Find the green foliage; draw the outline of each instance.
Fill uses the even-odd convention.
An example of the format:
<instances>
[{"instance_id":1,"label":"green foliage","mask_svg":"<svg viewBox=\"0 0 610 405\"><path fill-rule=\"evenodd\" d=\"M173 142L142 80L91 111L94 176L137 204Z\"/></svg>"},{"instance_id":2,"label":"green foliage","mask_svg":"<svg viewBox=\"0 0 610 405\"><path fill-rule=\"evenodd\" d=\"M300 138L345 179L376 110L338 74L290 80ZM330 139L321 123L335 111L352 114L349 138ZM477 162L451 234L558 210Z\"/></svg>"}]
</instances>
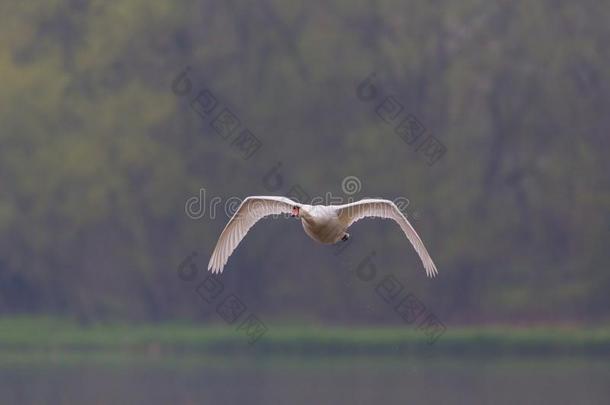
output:
<instances>
[{"instance_id":1,"label":"green foliage","mask_svg":"<svg viewBox=\"0 0 610 405\"><path fill-rule=\"evenodd\" d=\"M10 351L70 354L74 353L93 354L101 352L111 354L115 353L159 355L196 353L201 354L253 354L257 353L303 355L420 355L431 356L440 354L463 355L592 355L604 355L610 352L610 328L579 329L566 327L545 328L469 327L448 330L431 346L425 333L414 328L396 327L345 327L288 325L274 324L269 326L268 332L252 345L248 345L247 336L243 333L221 324L201 326L186 323L128 324L103 324L79 325L66 319L30 318L0 318L0 359Z\"/></svg>"}]
</instances>

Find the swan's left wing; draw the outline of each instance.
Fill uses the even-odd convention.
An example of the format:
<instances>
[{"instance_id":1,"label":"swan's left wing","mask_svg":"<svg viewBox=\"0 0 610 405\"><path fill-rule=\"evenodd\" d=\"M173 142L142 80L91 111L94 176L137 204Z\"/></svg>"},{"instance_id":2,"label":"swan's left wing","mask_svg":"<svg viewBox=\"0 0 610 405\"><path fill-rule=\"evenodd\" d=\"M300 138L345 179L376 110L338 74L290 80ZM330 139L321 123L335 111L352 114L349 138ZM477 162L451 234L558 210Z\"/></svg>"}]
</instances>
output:
<instances>
[{"instance_id":1,"label":"swan's left wing","mask_svg":"<svg viewBox=\"0 0 610 405\"><path fill-rule=\"evenodd\" d=\"M367 217L373 217L391 219L397 222L419 255L428 276L433 277L438 273L437 269L422 241L410 223L394 203L388 200L380 199L365 199L360 201L339 206L337 208L340 221L347 227L351 226L354 222Z\"/></svg>"},{"instance_id":2,"label":"swan's left wing","mask_svg":"<svg viewBox=\"0 0 610 405\"><path fill-rule=\"evenodd\" d=\"M270 215L278 215L286 213L291 213L292 207L299 204L285 197L269 196L252 196L246 198L242 203L222 232L217 243L208 265L208 269L215 273L222 272L224 266L227 262L229 257L253 225L259 220Z\"/></svg>"}]
</instances>

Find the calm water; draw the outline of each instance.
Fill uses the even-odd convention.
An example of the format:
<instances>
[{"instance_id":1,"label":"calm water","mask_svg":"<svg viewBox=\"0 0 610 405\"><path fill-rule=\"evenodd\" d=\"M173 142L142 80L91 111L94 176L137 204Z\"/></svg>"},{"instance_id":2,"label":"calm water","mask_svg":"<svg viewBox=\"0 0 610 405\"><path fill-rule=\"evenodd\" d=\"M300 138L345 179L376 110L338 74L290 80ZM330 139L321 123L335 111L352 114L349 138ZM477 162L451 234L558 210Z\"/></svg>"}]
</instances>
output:
<instances>
[{"instance_id":1,"label":"calm water","mask_svg":"<svg viewBox=\"0 0 610 405\"><path fill-rule=\"evenodd\" d=\"M179 357L147 359L127 359L101 355L96 358L66 358L58 354L54 358L30 361L3 361L0 365L0 400L2 404L379 404L610 404L610 363L607 359L577 358L548 359L532 358L473 359L465 358L440 359L373 357L304 358L300 357L212 358Z\"/></svg>"}]
</instances>

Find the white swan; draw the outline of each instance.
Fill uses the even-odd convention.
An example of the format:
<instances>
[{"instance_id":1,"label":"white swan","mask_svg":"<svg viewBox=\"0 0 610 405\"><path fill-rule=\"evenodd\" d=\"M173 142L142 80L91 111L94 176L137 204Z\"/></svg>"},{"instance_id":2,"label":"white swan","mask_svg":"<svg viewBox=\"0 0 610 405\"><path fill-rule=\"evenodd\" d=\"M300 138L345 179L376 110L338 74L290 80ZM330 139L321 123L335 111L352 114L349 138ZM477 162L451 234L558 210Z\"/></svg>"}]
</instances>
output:
<instances>
[{"instance_id":1,"label":"white swan","mask_svg":"<svg viewBox=\"0 0 610 405\"><path fill-rule=\"evenodd\" d=\"M245 199L224 229L220 236L209 262L208 269L215 273L221 273L229 257L252 226L259 220L266 216L273 215L289 214L293 217L301 218L303 227L308 236L321 243L331 244L349 239L349 235L346 231L353 223L363 218L372 217L391 219L397 222L419 255L428 276L433 278L437 273L437 269L419 236L403 214L392 201L381 199L364 199L350 204L325 206L301 204L284 197L270 196L252 196Z\"/></svg>"}]
</instances>

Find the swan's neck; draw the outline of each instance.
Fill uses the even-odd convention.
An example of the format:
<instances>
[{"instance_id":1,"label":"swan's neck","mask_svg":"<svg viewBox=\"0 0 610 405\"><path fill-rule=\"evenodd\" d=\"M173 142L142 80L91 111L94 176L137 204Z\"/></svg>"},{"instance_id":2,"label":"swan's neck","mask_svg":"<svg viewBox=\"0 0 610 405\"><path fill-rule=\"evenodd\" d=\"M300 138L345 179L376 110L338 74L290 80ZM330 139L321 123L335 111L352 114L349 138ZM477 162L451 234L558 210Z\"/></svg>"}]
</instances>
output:
<instances>
[{"instance_id":1,"label":"swan's neck","mask_svg":"<svg viewBox=\"0 0 610 405\"><path fill-rule=\"evenodd\" d=\"M313 217L306 207L301 206L299 210L299 215L301 218L303 220L307 222L312 222L313 221Z\"/></svg>"}]
</instances>

